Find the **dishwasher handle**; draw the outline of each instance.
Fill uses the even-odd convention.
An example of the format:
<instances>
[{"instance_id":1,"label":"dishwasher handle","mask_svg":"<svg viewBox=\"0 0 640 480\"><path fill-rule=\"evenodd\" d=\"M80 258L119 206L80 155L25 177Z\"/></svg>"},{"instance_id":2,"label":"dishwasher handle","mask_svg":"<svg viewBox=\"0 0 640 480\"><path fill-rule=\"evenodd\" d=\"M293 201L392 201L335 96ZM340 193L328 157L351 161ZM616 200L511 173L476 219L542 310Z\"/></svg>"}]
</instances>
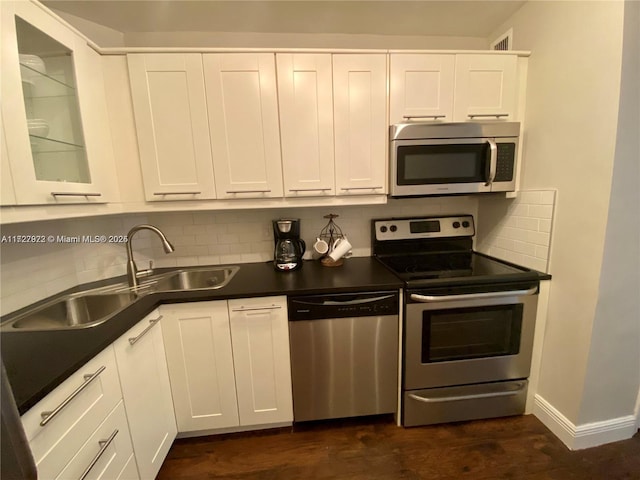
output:
<instances>
[{"instance_id":1,"label":"dishwasher handle","mask_svg":"<svg viewBox=\"0 0 640 480\"><path fill-rule=\"evenodd\" d=\"M360 305L370 303L374 303L392 298L396 295L394 294L385 295L376 297L363 298L359 298L347 300L334 300L326 299L319 302L314 302L302 300L294 300L300 304L314 306L337 306Z\"/></svg>"}]
</instances>

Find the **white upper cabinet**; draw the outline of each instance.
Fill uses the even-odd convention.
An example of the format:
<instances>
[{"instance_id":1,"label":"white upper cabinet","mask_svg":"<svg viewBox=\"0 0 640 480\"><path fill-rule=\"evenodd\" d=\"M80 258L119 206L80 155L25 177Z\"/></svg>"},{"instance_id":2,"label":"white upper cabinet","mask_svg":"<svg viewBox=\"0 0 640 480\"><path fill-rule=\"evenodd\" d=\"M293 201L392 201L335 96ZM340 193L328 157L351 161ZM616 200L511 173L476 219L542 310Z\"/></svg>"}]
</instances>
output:
<instances>
[{"instance_id":1,"label":"white upper cabinet","mask_svg":"<svg viewBox=\"0 0 640 480\"><path fill-rule=\"evenodd\" d=\"M516 121L517 67L517 55L465 54L458 54L456 58L455 81L454 121L487 120L505 120Z\"/></svg>"},{"instance_id":2,"label":"white upper cabinet","mask_svg":"<svg viewBox=\"0 0 640 480\"><path fill-rule=\"evenodd\" d=\"M216 198L202 63L202 54L129 54L128 61L131 87L145 193L147 201L210 199Z\"/></svg>"},{"instance_id":3,"label":"white upper cabinet","mask_svg":"<svg viewBox=\"0 0 640 480\"><path fill-rule=\"evenodd\" d=\"M6 137L2 120L2 116L0 113L0 182L1 180L0 189L0 205L14 205L16 202L15 194L11 172L8 158L8 154L6 142Z\"/></svg>"},{"instance_id":4,"label":"white upper cabinet","mask_svg":"<svg viewBox=\"0 0 640 480\"><path fill-rule=\"evenodd\" d=\"M387 54L335 54L333 59L335 157L337 195L383 194L387 192L386 174L388 134L387 107Z\"/></svg>"},{"instance_id":5,"label":"white upper cabinet","mask_svg":"<svg viewBox=\"0 0 640 480\"><path fill-rule=\"evenodd\" d=\"M275 64L275 55L267 53L203 54L204 71L217 197L229 199L283 197L281 156Z\"/></svg>"},{"instance_id":6,"label":"white upper cabinet","mask_svg":"<svg viewBox=\"0 0 640 480\"><path fill-rule=\"evenodd\" d=\"M85 40L36 4L29 2L0 2L2 18L2 112L5 122L6 144L17 204L105 203L117 199L117 185L100 55L88 46Z\"/></svg>"},{"instance_id":7,"label":"white upper cabinet","mask_svg":"<svg viewBox=\"0 0 640 480\"><path fill-rule=\"evenodd\" d=\"M390 54L390 124L402 123L410 121L442 121L451 122L453 118L455 55L451 54Z\"/></svg>"},{"instance_id":8,"label":"white upper cabinet","mask_svg":"<svg viewBox=\"0 0 640 480\"><path fill-rule=\"evenodd\" d=\"M289 197L316 196L335 196L334 164L332 67L330 54L277 54L278 93L282 148L282 161L284 180L284 196Z\"/></svg>"}]
</instances>

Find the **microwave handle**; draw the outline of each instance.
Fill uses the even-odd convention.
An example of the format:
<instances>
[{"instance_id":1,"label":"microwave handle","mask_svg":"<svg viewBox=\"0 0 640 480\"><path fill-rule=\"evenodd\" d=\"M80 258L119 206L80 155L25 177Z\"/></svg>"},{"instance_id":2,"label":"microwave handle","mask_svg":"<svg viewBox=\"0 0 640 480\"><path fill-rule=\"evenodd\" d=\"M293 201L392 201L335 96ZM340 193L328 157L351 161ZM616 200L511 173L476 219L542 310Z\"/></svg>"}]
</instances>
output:
<instances>
[{"instance_id":1,"label":"microwave handle","mask_svg":"<svg viewBox=\"0 0 640 480\"><path fill-rule=\"evenodd\" d=\"M491 186L494 180L496 175L497 163L497 145L494 139L487 139L487 143L489 144L489 167L486 181L485 186Z\"/></svg>"}]
</instances>

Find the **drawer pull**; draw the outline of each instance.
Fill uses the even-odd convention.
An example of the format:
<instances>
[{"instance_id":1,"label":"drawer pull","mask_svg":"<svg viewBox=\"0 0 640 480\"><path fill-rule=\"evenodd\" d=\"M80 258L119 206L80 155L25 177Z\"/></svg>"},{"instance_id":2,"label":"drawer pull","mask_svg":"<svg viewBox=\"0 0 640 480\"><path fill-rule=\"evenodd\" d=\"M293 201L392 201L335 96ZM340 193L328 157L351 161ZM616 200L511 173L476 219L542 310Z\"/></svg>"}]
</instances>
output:
<instances>
[{"instance_id":1,"label":"drawer pull","mask_svg":"<svg viewBox=\"0 0 640 480\"><path fill-rule=\"evenodd\" d=\"M226 191L227 194L235 194L254 193L269 193L272 191L269 189L267 190L238 190Z\"/></svg>"},{"instance_id":2,"label":"drawer pull","mask_svg":"<svg viewBox=\"0 0 640 480\"><path fill-rule=\"evenodd\" d=\"M101 366L96 372L92 374L84 375L85 381L73 392L59 405L54 410L50 411L45 411L41 413L42 421L40 422L40 426L44 426L48 423L61 411L83 390L105 370L107 366Z\"/></svg>"},{"instance_id":3,"label":"drawer pull","mask_svg":"<svg viewBox=\"0 0 640 480\"><path fill-rule=\"evenodd\" d=\"M84 480L88 475L91 470L99 460L119 432L117 428L109 437L108 439L99 441L98 443L100 447L99 451L88 466L83 473L79 478L79 480Z\"/></svg>"},{"instance_id":4,"label":"drawer pull","mask_svg":"<svg viewBox=\"0 0 640 480\"><path fill-rule=\"evenodd\" d=\"M80 196L88 198L89 197L97 197L102 196L102 194L97 192L88 192L84 193L78 192L51 192L51 195L55 198L59 196Z\"/></svg>"},{"instance_id":5,"label":"drawer pull","mask_svg":"<svg viewBox=\"0 0 640 480\"><path fill-rule=\"evenodd\" d=\"M446 115L405 115L402 117L406 120L419 119L431 119L436 120L440 118L446 118Z\"/></svg>"},{"instance_id":6,"label":"drawer pull","mask_svg":"<svg viewBox=\"0 0 640 480\"><path fill-rule=\"evenodd\" d=\"M350 190L372 190L381 189L384 187L380 186L376 186L374 187L341 187L341 190L349 191Z\"/></svg>"},{"instance_id":7,"label":"drawer pull","mask_svg":"<svg viewBox=\"0 0 640 480\"><path fill-rule=\"evenodd\" d=\"M497 119L499 119L503 117L507 117L510 115L507 113L497 113L495 114L468 114L468 118L472 120L475 118L489 118L494 117Z\"/></svg>"},{"instance_id":8,"label":"drawer pull","mask_svg":"<svg viewBox=\"0 0 640 480\"><path fill-rule=\"evenodd\" d=\"M266 310L270 310L279 309L283 307L276 305L271 305L273 306L257 307L241 307L236 309L232 309L233 312L242 312L251 311Z\"/></svg>"},{"instance_id":9,"label":"drawer pull","mask_svg":"<svg viewBox=\"0 0 640 480\"><path fill-rule=\"evenodd\" d=\"M153 195L156 196L177 195L198 195L202 193L201 191L182 191L178 192L153 192Z\"/></svg>"},{"instance_id":10,"label":"drawer pull","mask_svg":"<svg viewBox=\"0 0 640 480\"><path fill-rule=\"evenodd\" d=\"M131 346L132 345L133 345L137 342L156 324L164 317L161 314L158 318L149 320L150 325L147 326L140 334L135 337L129 338L128 340Z\"/></svg>"}]
</instances>

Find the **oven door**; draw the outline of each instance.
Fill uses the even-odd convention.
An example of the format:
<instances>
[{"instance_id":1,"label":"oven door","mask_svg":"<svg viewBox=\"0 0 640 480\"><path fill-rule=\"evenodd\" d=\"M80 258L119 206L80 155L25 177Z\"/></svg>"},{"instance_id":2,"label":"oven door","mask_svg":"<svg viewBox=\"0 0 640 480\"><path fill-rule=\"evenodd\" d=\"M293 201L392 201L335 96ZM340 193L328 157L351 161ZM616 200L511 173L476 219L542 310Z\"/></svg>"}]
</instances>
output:
<instances>
[{"instance_id":1,"label":"oven door","mask_svg":"<svg viewBox=\"0 0 640 480\"><path fill-rule=\"evenodd\" d=\"M390 169L391 196L411 196L470 193L513 190L516 186L514 173L515 161L516 139L469 138L457 139L427 139L395 140L391 142Z\"/></svg>"},{"instance_id":2,"label":"oven door","mask_svg":"<svg viewBox=\"0 0 640 480\"><path fill-rule=\"evenodd\" d=\"M528 378L530 370L534 330L537 307L537 285L529 289L456 295L432 296L409 292L405 319L404 390L472 384Z\"/></svg>"}]
</instances>

